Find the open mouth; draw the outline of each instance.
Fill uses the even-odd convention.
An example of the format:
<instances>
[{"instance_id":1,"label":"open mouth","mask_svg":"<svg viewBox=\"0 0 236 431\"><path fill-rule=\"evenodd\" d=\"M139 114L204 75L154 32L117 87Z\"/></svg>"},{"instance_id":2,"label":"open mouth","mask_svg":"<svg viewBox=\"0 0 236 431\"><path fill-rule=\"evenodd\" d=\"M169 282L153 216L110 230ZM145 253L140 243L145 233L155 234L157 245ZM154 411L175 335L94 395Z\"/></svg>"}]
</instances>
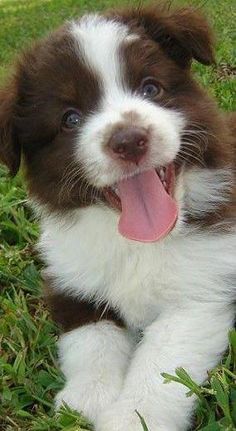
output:
<instances>
[{"instance_id":1,"label":"open mouth","mask_svg":"<svg viewBox=\"0 0 236 431\"><path fill-rule=\"evenodd\" d=\"M156 241L165 236L170 232L176 223L178 211L173 195L175 180L175 168L173 163L157 169L152 169L122 180L110 187L105 188L103 192L106 199L109 204L121 212L118 229L120 233L127 238L144 242L151 242Z\"/></svg>"},{"instance_id":2,"label":"open mouth","mask_svg":"<svg viewBox=\"0 0 236 431\"><path fill-rule=\"evenodd\" d=\"M175 178L175 168L174 163L172 163L164 167L156 168L155 171L162 183L164 188L168 194L172 196L174 188ZM122 207L119 190L118 183L117 183L109 187L105 187L103 190L103 193L107 201L111 206L120 211L122 211Z\"/></svg>"}]
</instances>

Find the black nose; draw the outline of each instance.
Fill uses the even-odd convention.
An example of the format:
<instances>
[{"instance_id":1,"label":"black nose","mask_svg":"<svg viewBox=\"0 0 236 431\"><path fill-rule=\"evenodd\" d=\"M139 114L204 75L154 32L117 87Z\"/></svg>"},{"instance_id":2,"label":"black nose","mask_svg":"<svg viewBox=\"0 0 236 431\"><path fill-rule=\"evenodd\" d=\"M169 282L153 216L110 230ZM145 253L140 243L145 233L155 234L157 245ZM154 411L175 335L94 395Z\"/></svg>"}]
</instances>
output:
<instances>
[{"instance_id":1,"label":"black nose","mask_svg":"<svg viewBox=\"0 0 236 431\"><path fill-rule=\"evenodd\" d=\"M132 162L137 163L141 160L146 153L148 148L148 135L146 130L142 128L134 127L128 127L115 132L110 139L108 145L110 149L118 158L123 160Z\"/></svg>"}]
</instances>

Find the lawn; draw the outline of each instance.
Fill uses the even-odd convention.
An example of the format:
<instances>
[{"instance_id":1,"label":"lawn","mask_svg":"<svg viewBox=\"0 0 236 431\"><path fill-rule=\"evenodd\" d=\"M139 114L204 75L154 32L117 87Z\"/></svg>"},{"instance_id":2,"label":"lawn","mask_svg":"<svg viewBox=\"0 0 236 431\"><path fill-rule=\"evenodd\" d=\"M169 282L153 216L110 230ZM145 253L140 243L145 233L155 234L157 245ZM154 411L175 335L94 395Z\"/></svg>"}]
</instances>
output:
<instances>
[{"instance_id":1,"label":"lawn","mask_svg":"<svg viewBox=\"0 0 236 431\"><path fill-rule=\"evenodd\" d=\"M27 206L26 194L20 173L15 179L9 179L4 168L0 168L0 278L1 296L0 319L0 398L0 431L55 431L63 429L70 431L91 429L86 421L78 414L66 408L56 416L53 410L53 395L63 386L63 377L57 367L56 350L56 342L59 331L51 321L42 301L40 285L40 269L42 265L35 252L34 246L38 236L38 226ZM113 4L117 6L117 0L0 0L0 81L7 79L11 62L22 47L29 45L31 40L43 35L67 19L76 16L88 10L102 9ZM229 350L221 364L209 374L209 378L204 387L199 387L180 369L177 373L180 384L186 384L186 392L195 392L199 398L194 429L203 431L236 430L236 333L231 331ZM236 19L236 8L233 9L233 0L216 0L202 1L198 0L190 3L203 7L215 27L217 35L217 66L206 69L198 65L194 65L196 75L212 94L216 96L221 107L226 110L235 109L235 66L233 52L233 31Z\"/></svg>"}]
</instances>

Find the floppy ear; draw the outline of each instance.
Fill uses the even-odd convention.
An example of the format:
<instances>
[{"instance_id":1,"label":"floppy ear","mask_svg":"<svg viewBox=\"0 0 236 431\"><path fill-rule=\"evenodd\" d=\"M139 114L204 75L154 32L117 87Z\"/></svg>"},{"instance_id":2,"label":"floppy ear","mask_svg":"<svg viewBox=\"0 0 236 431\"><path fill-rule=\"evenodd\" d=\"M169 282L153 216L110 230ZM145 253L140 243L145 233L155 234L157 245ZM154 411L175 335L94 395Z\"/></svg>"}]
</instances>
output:
<instances>
[{"instance_id":1,"label":"floppy ear","mask_svg":"<svg viewBox=\"0 0 236 431\"><path fill-rule=\"evenodd\" d=\"M16 101L16 97L15 92L13 88L8 88L5 90L1 90L0 93L0 161L7 166L12 176L16 175L20 165L21 152L20 147L14 125L14 109Z\"/></svg>"},{"instance_id":2,"label":"floppy ear","mask_svg":"<svg viewBox=\"0 0 236 431\"><path fill-rule=\"evenodd\" d=\"M142 7L121 13L122 20L126 22L135 24L144 29L145 33L152 39L159 43L169 56L174 60L182 67L187 67L191 64L191 60L194 59L205 65L209 65L215 62L214 58L213 39L211 30L206 19L197 11L194 8L188 7L172 11L166 8L153 6L149 7Z\"/></svg>"}]
</instances>

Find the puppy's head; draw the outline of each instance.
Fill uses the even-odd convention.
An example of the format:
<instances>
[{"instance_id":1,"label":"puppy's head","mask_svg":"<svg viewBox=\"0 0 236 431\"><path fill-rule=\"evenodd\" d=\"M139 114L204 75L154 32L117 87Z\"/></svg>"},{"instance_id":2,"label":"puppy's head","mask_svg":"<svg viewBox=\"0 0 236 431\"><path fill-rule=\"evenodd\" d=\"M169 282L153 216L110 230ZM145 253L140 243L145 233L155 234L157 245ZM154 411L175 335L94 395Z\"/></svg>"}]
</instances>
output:
<instances>
[{"instance_id":1,"label":"puppy's head","mask_svg":"<svg viewBox=\"0 0 236 431\"><path fill-rule=\"evenodd\" d=\"M140 211L140 200L144 200L146 207L156 189L161 206L170 205L172 213L172 226L176 217L175 186L178 177L185 166L200 165L216 166L221 163L223 149L213 137L219 133L220 127L215 108L191 77L190 68L193 59L207 65L214 62L211 33L204 18L189 8L172 12L156 9L144 8L114 12L103 15L87 15L76 21L70 22L34 46L19 61L12 84L0 94L0 156L14 175L17 171L20 163L20 155L23 155L30 192L39 203L45 204L53 210L62 210L102 202L118 210ZM164 209L163 218L167 214Z\"/></svg>"}]
</instances>

